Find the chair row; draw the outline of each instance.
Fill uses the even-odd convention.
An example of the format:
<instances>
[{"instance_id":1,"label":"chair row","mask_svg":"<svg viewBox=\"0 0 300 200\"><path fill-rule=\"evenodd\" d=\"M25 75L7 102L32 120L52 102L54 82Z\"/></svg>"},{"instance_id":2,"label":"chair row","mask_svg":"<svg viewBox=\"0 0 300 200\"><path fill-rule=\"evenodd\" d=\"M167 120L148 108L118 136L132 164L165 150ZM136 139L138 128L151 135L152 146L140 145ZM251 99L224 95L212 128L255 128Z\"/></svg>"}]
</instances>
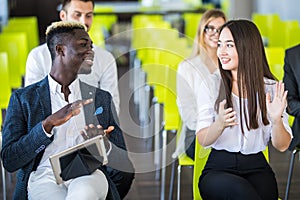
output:
<instances>
[{"instance_id":1,"label":"chair row","mask_svg":"<svg viewBox=\"0 0 300 200\"><path fill-rule=\"evenodd\" d=\"M90 30L89 31L89 35L91 38L94 44L95 44L103 48L105 48L105 40L110 36L109 32L111 31L113 25L117 23L118 21L117 16L112 14L107 14L109 15L100 14L102 15L95 15L93 19L93 24Z\"/></svg>"},{"instance_id":2,"label":"chair row","mask_svg":"<svg viewBox=\"0 0 300 200\"><path fill-rule=\"evenodd\" d=\"M7 60L9 79L6 85L10 85L11 89L15 89L21 87L23 83L22 78L25 73L26 60L29 52L32 48L36 47L39 43L38 32L38 25L36 17L13 17L15 18L10 18L7 25L3 27L3 32L0 33L0 44L1 42L0 51L7 53Z\"/></svg>"}]
</instances>

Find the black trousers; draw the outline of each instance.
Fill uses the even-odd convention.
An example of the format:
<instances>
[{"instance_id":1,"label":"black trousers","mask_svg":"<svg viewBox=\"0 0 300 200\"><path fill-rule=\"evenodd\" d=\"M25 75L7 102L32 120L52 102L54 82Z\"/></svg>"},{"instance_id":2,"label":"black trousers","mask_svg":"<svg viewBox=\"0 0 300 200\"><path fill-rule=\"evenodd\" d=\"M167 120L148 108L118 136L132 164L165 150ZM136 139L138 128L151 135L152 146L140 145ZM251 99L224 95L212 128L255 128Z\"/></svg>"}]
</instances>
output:
<instances>
[{"instance_id":1,"label":"black trousers","mask_svg":"<svg viewBox=\"0 0 300 200\"><path fill-rule=\"evenodd\" d=\"M278 200L278 188L274 173L265 158L262 152L256 154L246 155L239 153L234 153L223 150L218 150L212 149L204 169L200 177L198 186L202 197L205 200L244 200Z\"/></svg>"},{"instance_id":2,"label":"black trousers","mask_svg":"<svg viewBox=\"0 0 300 200\"><path fill-rule=\"evenodd\" d=\"M108 167L107 168L107 172L109 176L114 183L117 189L121 199L124 199L125 195L126 196L130 189L134 178L135 173L121 171Z\"/></svg>"},{"instance_id":3,"label":"black trousers","mask_svg":"<svg viewBox=\"0 0 300 200\"><path fill-rule=\"evenodd\" d=\"M185 132L186 130L185 143L185 149L186 149L185 151L187 155L188 156L194 160L195 154L195 142L196 138L195 134L195 130L192 130L186 127Z\"/></svg>"},{"instance_id":4,"label":"black trousers","mask_svg":"<svg viewBox=\"0 0 300 200\"><path fill-rule=\"evenodd\" d=\"M119 148L114 146L113 145L113 149L110 153L108 159L108 165L105 166L108 175L115 185L118 191L120 197L122 200L126 196L130 189L133 181L135 177L135 170L133 165L130 159L129 159L127 151L120 149L115 150L114 148Z\"/></svg>"}]
</instances>

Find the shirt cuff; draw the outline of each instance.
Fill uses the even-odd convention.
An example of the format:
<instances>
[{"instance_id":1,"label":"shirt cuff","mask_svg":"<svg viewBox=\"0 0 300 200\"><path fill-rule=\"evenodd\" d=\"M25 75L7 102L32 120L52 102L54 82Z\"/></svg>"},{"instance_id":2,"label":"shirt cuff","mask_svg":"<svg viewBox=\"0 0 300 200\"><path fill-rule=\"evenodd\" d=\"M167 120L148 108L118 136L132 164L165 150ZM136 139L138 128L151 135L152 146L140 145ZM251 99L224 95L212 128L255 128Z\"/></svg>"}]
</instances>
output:
<instances>
[{"instance_id":1,"label":"shirt cuff","mask_svg":"<svg viewBox=\"0 0 300 200\"><path fill-rule=\"evenodd\" d=\"M47 137L51 138L54 134L54 129L51 130L51 133L47 133L44 128L42 124L42 128Z\"/></svg>"},{"instance_id":2,"label":"shirt cuff","mask_svg":"<svg viewBox=\"0 0 300 200\"><path fill-rule=\"evenodd\" d=\"M112 146L110 141L107 143L109 143L109 147L107 151L107 155L109 155L112 149Z\"/></svg>"}]
</instances>

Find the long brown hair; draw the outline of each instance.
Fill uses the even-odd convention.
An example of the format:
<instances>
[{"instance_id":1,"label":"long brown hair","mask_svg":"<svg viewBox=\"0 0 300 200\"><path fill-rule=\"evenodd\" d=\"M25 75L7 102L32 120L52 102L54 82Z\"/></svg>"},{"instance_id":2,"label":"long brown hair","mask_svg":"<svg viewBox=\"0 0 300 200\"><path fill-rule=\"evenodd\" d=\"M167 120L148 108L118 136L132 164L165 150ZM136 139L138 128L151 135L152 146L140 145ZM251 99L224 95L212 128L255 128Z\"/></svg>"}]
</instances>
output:
<instances>
[{"instance_id":1,"label":"long brown hair","mask_svg":"<svg viewBox=\"0 0 300 200\"><path fill-rule=\"evenodd\" d=\"M262 40L259 30L254 23L248 20L239 19L241 20L233 20L229 21L222 26L220 33L226 27L229 29L233 37L239 59L237 75L240 113L241 121L240 123L243 134L244 132L242 122L242 118L245 118L246 125L248 130L259 128L258 118L261 116L263 124L265 125L269 124L267 117L266 99L265 90L264 77L275 80L271 72L268 65ZM215 105L218 112L219 102L225 98L227 102L226 107L233 107L232 98L232 78L231 71L223 69L219 60L219 68L222 79L220 88L220 92ZM242 98L243 97L247 97L248 103L247 102L248 115L246 111L246 104Z\"/></svg>"}]
</instances>

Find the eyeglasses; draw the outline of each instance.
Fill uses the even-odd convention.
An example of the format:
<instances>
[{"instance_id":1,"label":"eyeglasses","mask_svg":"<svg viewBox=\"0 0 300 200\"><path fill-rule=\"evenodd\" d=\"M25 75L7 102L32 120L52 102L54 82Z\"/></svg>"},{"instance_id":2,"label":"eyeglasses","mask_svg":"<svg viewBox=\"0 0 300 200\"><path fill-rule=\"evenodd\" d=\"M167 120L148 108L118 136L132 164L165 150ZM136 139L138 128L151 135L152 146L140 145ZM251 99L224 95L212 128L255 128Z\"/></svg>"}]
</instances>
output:
<instances>
[{"instance_id":1,"label":"eyeglasses","mask_svg":"<svg viewBox=\"0 0 300 200\"><path fill-rule=\"evenodd\" d=\"M209 35L210 36L217 34L215 33L220 33L220 29L218 29L213 26L205 26L204 29L205 33Z\"/></svg>"}]
</instances>

